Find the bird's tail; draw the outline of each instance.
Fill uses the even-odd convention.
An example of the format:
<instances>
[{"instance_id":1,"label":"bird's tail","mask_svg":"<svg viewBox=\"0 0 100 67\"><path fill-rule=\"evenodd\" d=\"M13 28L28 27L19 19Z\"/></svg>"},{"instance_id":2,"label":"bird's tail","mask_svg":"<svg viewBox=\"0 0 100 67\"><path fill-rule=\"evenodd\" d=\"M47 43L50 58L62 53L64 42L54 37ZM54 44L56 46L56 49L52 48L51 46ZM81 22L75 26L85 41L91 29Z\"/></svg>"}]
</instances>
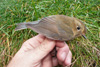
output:
<instances>
[{"instance_id":1,"label":"bird's tail","mask_svg":"<svg viewBox=\"0 0 100 67\"><path fill-rule=\"evenodd\" d=\"M15 31L22 30L22 29L26 29L27 27L26 28L26 23L19 23L15 25L17 25L17 28L16 26Z\"/></svg>"},{"instance_id":2,"label":"bird's tail","mask_svg":"<svg viewBox=\"0 0 100 67\"><path fill-rule=\"evenodd\" d=\"M21 23L15 24L18 26L15 28L15 32L16 31L24 29L28 29L27 28L26 24L36 24L40 22L38 21L35 21L31 22Z\"/></svg>"}]
</instances>

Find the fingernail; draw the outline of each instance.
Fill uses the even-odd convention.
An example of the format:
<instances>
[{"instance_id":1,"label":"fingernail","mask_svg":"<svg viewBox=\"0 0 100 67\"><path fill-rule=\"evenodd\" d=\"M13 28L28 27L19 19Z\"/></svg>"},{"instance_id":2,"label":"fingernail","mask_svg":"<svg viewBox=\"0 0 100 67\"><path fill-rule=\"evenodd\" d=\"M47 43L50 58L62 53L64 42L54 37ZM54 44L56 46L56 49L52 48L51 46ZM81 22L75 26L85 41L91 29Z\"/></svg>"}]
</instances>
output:
<instances>
[{"instance_id":1,"label":"fingernail","mask_svg":"<svg viewBox=\"0 0 100 67\"><path fill-rule=\"evenodd\" d=\"M66 57L66 53L64 51L61 55L62 60L64 61Z\"/></svg>"}]
</instances>

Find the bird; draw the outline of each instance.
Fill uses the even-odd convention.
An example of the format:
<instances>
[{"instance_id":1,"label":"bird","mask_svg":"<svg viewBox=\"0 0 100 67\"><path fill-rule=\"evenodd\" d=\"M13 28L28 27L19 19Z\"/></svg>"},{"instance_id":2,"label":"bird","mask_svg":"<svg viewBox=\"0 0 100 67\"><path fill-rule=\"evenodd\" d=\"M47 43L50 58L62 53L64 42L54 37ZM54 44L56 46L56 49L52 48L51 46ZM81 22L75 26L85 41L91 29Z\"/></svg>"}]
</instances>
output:
<instances>
[{"instance_id":1,"label":"bird","mask_svg":"<svg viewBox=\"0 0 100 67\"><path fill-rule=\"evenodd\" d=\"M45 36L50 39L63 41L67 41L72 40L77 37L82 36L86 39L85 33L86 35L86 29L87 31L85 24L80 20L74 17L70 17L65 15L50 15L52 16L45 17L39 20L30 22L18 23L16 29L15 27L15 31L21 30L24 29L29 28L36 32Z\"/></svg>"}]
</instances>

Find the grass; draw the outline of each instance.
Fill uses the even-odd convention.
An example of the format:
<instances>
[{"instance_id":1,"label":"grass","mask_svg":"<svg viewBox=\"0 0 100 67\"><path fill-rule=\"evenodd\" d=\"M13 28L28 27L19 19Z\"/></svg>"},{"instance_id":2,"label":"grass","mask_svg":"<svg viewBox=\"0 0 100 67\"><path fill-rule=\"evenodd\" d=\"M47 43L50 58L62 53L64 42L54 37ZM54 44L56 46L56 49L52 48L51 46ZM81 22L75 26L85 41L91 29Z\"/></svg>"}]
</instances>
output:
<instances>
[{"instance_id":1,"label":"grass","mask_svg":"<svg viewBox=\"0 0 100 67\"><path fill-rule=\"evenodd\" d=\"M100 0L0 0L0 67L6 67L6 66L9 62L11 59L20 48L23 42L28 39L38 34L29 29L27 29L20 31L15 32L14 30L15 28L15 24L18 23L22 22L33 21L38 20L42 18L50 15L54 15L61 14L73 17L75 17L82 20L85 24L87 28L87 33L86 35L88 39L86 41L84 38L80 37L68 42L67 42L69 46L73 56L72 63L71 67L100 67Z\"/></svg>"}]
</instances>

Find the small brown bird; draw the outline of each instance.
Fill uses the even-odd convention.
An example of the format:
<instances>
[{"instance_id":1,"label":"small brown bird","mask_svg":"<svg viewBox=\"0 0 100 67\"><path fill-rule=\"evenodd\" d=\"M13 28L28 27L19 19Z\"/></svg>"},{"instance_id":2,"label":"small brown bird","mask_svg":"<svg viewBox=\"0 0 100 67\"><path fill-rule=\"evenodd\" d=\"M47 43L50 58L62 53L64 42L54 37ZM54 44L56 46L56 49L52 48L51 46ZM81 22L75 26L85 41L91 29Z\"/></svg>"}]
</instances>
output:
<instances>
[{"instance_id":1,"label":"small brown bird","mask_svg":"<svg viewBox=\"0 0 100 67\"><path fill-rule=\"evenodd\" d=\"M17 24L17 26L15 30L19 30L29 28L36 32L41 34L47 37L48 38L55 40L57 40L66 41L71 40L77 37L82 35L85 39L86 38L85 34L86 32L86 28L84 24L80 20L73 17L69 17L64 15L51 15L53 16L49 16L37 21L29 22L25 23L21 23Z\"/></svg>"}]
</instances>

